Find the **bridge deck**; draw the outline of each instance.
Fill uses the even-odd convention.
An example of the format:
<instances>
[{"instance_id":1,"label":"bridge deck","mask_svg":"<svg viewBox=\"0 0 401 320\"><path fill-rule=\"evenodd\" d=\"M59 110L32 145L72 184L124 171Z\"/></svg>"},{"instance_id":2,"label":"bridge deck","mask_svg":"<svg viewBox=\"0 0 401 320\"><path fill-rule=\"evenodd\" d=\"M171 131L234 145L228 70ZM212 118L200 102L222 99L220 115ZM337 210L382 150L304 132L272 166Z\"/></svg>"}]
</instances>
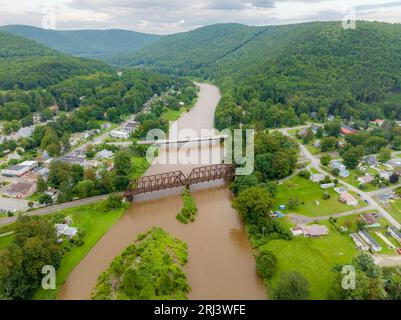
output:
<instances>
[{"instance_id":1,"label":"bridge deck","mask_svg":"<svg viewBox=\"0 0 401 320\"><path fill-rule=\"evenodd\" d=\"M142 145L151 145L155 144L159 145L164 144L175 144L179 143L196 142L208 141L219 140L223 140L228 138L228 136L226 135L214 135L216 136L202 137L196 138L176 139L156 140L146 140L138 141L137 144Z\"/></svg>"},{"instance_id":2,"label":"bridge deck","mask_svg":"<svg viewBox=\"0 0 401 320\"><path fill-rule=\"evenodd\" d=\"M131 200L134 195L150 192L157 191L191 185L204 182L222 179L231 179L235 174L234 165L230 164L219 164L215 165L206 166L193 169L187 178L181 171L177 171L153 175L142 177L131 182L128 189L125 193L125 197Z\"/></svg>"}]
</instances>

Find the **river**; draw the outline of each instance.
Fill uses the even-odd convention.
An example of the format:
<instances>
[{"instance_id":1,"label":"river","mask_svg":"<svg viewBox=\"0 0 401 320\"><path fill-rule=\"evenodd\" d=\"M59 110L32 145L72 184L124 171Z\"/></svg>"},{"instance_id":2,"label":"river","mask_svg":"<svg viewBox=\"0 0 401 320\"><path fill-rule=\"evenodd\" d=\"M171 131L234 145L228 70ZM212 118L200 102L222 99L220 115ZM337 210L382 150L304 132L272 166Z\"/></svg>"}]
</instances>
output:
<instances>
[{"instance_id":1,"label":"river","mask_svg":"<svg viewBox=\"0 0 401 320\"><path fill-rule=\"evenodd\" d=\"M100 274L107 269L113 259L137 239L138 234L145 232L155 226L160 227L179 239L185 241L188 245L189 260L184 270L187 275L192 288L188 299L266 299L266 292L261 280L256 273L256 266L253 252L245 233L243 224L238 214L231 206L231 195L226 184L216 182L206 185L192 187L192 194L198 206L198 214L195 222L184 226L174 218L183 205L179 190L163 192L158 194L148 194L138 198L121 218L100 240L70 274L60 294L58 299L89 299L92 291ZM181 117L174 125L179 132L184 129L190 128L199 133L201 129L212 129L214 112L221 96L217 87L207 84L198 84L200 88L199 98L195 106ZM153 163L146 174L152 174L177 170L181 170L186 174L199 164L190 163L185 165ZM199 154L212 151L222 154L220 143L201 145ZM161 150L159 157L174 152L171 148ZM210 163L220 163L220 158L213 158Z\"/></svg>"}]
</instances>

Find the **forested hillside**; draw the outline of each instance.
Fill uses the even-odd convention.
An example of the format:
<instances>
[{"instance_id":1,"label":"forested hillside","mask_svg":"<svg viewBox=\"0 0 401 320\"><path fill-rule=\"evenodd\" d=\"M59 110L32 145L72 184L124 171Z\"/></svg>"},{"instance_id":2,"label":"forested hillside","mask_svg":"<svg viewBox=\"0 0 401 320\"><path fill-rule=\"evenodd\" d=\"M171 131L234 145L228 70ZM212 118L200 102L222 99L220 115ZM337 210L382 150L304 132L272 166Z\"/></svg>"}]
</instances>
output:
<instances>
[{"instance_id":1,"label":"forested hillside","mask_svg":"<svg viewBox=\"0 0 401 320\"><path fill-rule=\"evenodd\" d=\"M43 29L31 26L21 25L2 26L0 30L9 32L37 42L55 50L68 54L76 56L94 58L106 59L111 56L118 53L132 53L157 40L162 36L125 30L53 30Z\"/></svg>"},{"instance_id":2,"label":"forested hillside","mask_svg":"<svg viewBox=\"0 0 401 320\"><path fill-rule=\"evenodd\" d=\"M251 124L266 127L275 127L285 125L294 125L312 116L325 117L329 114L338 115L346 119L372 119L383 117L401 119L401 103L394 98L401 90L401 25L359 21L355 30L344 30L339 22L325 22L269 27L250 27L233 24L211 26L185 33L167 37L137 53L133 58L133 64L150 66L159 70L181 74L189 74L213 79L218 82L225 96L216 112L216 125L220 128L241 124Z\"/></svg>"},{"instance_id":3,"label":"forested hillside","mask_svg":"<svg viewBox=\"0 0 401 320\"><path fill-rule=\"evenodd\" d=\"M17 87L23 89L33 89L39 87L43 88L49 85L55 84L72 76L78 75L89 74L98 71L110 71L112 69L104 63L71 57L65 55L30 40L4 32L0 32L0 89L12 89Z\"/></svg>"}]
</instances>

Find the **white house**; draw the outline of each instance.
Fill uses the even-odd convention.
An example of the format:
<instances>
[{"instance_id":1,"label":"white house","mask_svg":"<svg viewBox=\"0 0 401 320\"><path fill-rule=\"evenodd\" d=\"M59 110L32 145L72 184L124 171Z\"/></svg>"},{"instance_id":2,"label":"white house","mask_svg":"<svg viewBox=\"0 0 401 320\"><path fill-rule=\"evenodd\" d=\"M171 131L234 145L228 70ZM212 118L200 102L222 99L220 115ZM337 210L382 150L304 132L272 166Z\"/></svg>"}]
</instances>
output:
<instances>
[{"instance_id":1,"label":"white house","mask_svg":"<svg viewBox=\"0 0 401 320\"><path fill-rule=\"evenodd\" d=\"M382 250L382 248L372 236L365 230L362 230L358 232L360 236L375 252L378 252Z\"/></svg>"},{"instance_id":2,"label":"white house","mask_svg":"<svg viewBox=\"0 0 401 320\"><path fill-rule=\"evenodd\" d=\"M99 159L111 159L114 155L115 154L111 151L104 149L100 151L96 154L96 158Z\"/></svg>"},{"instance_id":3,"label":"white house","mask_svg":"<svg viewBox=\"0 0 401 320\"><path fill-rule=\"evenodd\" d=\"M59 237L63 235L69 238L70 239L74 237L77 233L78 232L77 228L70 227L69 225L65 224L56 224L55 227L56 227L57 237Z\"/></svg>"},{"instance_id":4,"label":"white house","mask_svg":"<svg viewBox=\"0 0 401 320\"><path fill-rule=\"evenodd\" d=\"M25 161L21 163L20 164L11 166L5 169L1 170L1 174L4 176L16 177L20 177L22 176L34 168L38 166L38 162L34 161Z\"/></svg>"},{"instance_id":5,"label":"white house","mask_svg":"<svg viewBox=\"0 0 401 320\"><path fill-rule=\"evenodd\" d=\"M313 174L312 176L311 174L310 180L314 182L318 183L324 180L325 179L325 175L323 174Z\"/></svg>"},{"instance_id":6,"label":"white house","mask_svg":"<svg viewBox=\"0 0 401 320\"><path fill-rule=\"evenodd\" d=\"M390 171L380 171L379 176L384 179L386 180L390 180L390 178L393 173Z\"/></svg>"},{"instance_id":7,"label":"white house","mask_svg":"<svg viewBox=\"0 0 401 320\"><path fill-rule=\"evenodd\" d=\"M110 136L114 138L123 139L128 139L130 135L130 133L126 131L125 131L114 130L110 132Z\"/></svg>"}]
</instances>

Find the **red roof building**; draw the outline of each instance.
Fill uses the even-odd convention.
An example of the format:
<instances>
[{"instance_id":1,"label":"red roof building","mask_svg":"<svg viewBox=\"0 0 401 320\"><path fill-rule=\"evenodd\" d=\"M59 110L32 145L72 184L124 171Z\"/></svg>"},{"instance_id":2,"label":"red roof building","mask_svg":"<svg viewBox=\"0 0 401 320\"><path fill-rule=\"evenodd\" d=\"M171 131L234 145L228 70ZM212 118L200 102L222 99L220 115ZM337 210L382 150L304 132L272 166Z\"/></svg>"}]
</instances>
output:
<instances>
[{"instance_id":1,"label":"red roof building","mask_svg":"<svg viewBox=\"0 0 401 320\"><path fill-rule=\"evenodd\" d=\"M346 135L355 134L359 131L348 126L342 126L341 129L341 134Z\"/></svg>"}]
</instances>

